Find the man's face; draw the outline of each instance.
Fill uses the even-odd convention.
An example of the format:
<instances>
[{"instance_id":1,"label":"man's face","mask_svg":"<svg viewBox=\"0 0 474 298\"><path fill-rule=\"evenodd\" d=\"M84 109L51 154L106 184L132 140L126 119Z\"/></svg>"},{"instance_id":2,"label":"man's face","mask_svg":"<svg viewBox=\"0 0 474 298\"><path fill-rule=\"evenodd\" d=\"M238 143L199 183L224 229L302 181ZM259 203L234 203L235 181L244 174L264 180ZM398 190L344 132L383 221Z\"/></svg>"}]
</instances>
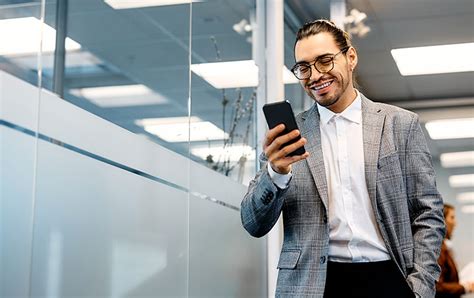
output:
<instances>
[{"instance_id":1,"label":"man's face","mask_svg":"<svg viewBox=\"0 0 474 298\"><path fill-rule=\"evenodd\" d=\"M320 105L336 111L338 105L346 107L342 102L338 102L342 97L347 102L347 98L351 97L350 92L352 89L352 70L355 66L357 62L357 57L355 49L351 48L345 53L341 53L336 56L334 60L334 68L327 73L320 74L312 65L311 72L311 78L299 81L309 96L313 98ZM335 55L341 50L337 45L333 37L330 33L324 32L300 40L296 43L295 50L295 59L297 63L302 62L313 63L316 58L328 54Z\"/></svg>"}]
</instances>

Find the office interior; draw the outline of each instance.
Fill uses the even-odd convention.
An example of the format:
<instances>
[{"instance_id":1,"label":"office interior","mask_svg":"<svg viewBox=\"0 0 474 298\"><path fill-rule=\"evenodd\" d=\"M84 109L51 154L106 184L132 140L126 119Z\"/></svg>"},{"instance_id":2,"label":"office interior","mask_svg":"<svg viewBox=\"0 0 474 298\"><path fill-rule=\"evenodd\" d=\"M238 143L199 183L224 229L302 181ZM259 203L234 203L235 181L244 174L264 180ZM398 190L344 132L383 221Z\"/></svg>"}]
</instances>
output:
<instances>
[{"instance_id":1,"label":"office interior","mask_svg":"<svg viewBox=\"0 0 474 298\"><path fill-rule=\"evenodd\" d=\"M402 107L418 114L433 158L439 190L445 202L455 206L458 221L452 241L459 269L474 261L474 55L474 2L470 0L181 0L0 0L0 184L1 234L0 297L270 297L274 295L278 257L282 239L281 223L267 236L257 239L248 235L240 225L240 204L248 184L258 170L262 139L267 128L261 108L266 103L289 100L296 114L313 105L290 70L294 63L293 49L296 32L306 22L320 18L330 19L350 32L359 60L355 76L358 90L372 100Z\"/></svg>"}]
</instances>

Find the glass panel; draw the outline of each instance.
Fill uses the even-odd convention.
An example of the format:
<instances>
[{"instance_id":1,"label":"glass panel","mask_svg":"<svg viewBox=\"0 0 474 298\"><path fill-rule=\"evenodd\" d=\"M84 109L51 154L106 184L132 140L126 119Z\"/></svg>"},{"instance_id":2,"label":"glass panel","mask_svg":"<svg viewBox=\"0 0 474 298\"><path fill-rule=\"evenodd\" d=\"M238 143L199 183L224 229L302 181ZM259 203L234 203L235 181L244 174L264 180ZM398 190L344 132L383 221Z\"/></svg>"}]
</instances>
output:
<instances>
[{"instance_id":1,"label":"glass panel","mask_svg":"<svg viewBox=\"0 0 474 298\"><path fill-rule=\"evenodd\" d=\"M24 59L29 59L32 64L38 65L41 36L41 1L7 0L0 0L0 162L0 268L0 297L23 297L28 296L32 239L34 192L34 175L36 148L35 135L37 131L38 93L36 86L38 85L38 73L37 68L29 68L20 62Z\"/></svg>"},{"instance_id":2,"label":"glass panel","mask_svg":"<svg viewBox=\"0 0 474 298\"><path fill-rule=\"evenodd\" d=\"M34 247L32 270L32 296L48 297L166 297L175 296L182 297L186 295L187 283L188 242L187 224L188 212L186 191L145 177L74 150L41 140L38 148L39 152Z\"/></svg>"},{"instance_id":3,"label":"glass panel","mask_svg":"<svg viewBox=\"0 0 474 298\"><path fill-rule=\"evenodd\" d=\"M189 297L266 297L266 262L265 241L249 237L246 231L241 227L240 214L235 210L198 197L191 197L190 228L190 272ZM241 186L241 191L233 194L245 192L245 187Z\"/></svg>"},{"instance_id":4,"label":"glass panel","mask_svg":"<svg viewBox=\"0 0 474 298\"><path fill-rule=\"evenodd\" d=\"M176 5L165 5L160 1L137 1L69 0L67 12L67 32L63 91L65 100L81 108L137 134L141 135L180 154L188 155L187 144L177 144L170 140L168 128L158 125L170 117L187 117L188 113L189 49L189 0ZM61 13L56 13L56 1L48 0L46 22L55 29L55 16L61 20ZM59 70L55 78L53 62L46 67L46 62L44 72L50 80L57 82ZM54 61L49 56L43 60ZM49 90L53 85L44 84ZM124 6L123 2L130 4ZM57 89L51 89L58 93Z\"/></svg>"},{"instance_id":5,"label":"glass panel","mask_svg":"<svg viewBox=\"0 0 474 298\"><path fill-rule=\"evenodd\" d=\"M55 55L44 64L44 88L54 92L42 92L39 127L42 137L38 146L37 180L31 289L32 295L52 297L136 297L141 296L186 297L188 289L188 218L189 160L171 151L187 155L187 142L178 147L172 147L154 126L154 119L166 116L187 116L189 70L188 49L190 2L179 5L162 6L160 1L154 1L155 5L142 7L143 2L128 1L131 7L116 6L124 1L84 0L69 0L67 10L61 12L60 1L46 0L46 23L62 34L67 26L64 76L58 66L59 48L57 43Z\"/></svg>"},{"instance_id":6,"label":"glass panel","mask_svg":"<svg viewBox=\"0 0 474 298\"><path fill-rule=\"evenodd\" d=\"M192 115L191 120L190 151L192 159L241 183L247 184L255 173L255 121L254 109L256 102L256 88L258 84L258 71L252 56L252 33L255 26L255 1L236 1L212 0L193 3L193 34L192 45L193 51L191 68L192 74Z\"/></svg>"}]
</instances>

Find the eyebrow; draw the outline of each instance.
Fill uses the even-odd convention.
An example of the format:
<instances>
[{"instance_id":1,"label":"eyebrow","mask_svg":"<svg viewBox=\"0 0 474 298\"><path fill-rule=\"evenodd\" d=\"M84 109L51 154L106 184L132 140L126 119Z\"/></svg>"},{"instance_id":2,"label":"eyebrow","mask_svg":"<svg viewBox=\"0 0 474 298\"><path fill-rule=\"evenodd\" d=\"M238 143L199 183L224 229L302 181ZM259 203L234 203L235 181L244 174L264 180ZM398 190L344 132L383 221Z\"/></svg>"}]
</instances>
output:
<instances>
[{"instance_id":1,"label":"eyebrow","mask_svg":"<svg viewBox=\"0 0 474 298\"><path fill-rule=\"evenodd\" d=\"M315 61L320 58L325 56L332 55L336 55L332 53L327 53L320 55L315 58L309 61ZM309 63L308 61L300 60L301 61L296 61L295 65L296 64L305 63Z\"/></svg>"}]
</instances>

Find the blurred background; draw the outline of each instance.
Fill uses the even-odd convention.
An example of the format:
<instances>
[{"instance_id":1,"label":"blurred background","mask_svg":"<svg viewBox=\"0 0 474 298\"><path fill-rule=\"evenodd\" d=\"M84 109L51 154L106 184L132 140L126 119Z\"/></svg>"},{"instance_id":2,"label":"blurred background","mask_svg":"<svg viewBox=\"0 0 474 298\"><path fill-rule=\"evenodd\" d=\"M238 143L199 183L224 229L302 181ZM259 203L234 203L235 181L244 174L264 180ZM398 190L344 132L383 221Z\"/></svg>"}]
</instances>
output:
<instances>
[{"instance_id":1,"label":"blurred background","mask_svg":"<svg viewBox=\"0 0 474 298\"><path fill-rule=\"evenodd\" d=\"M474 259L474 2L470 0L274 0L204 0L198 1L158 0L35 0L0 0L0 71L2 75L2 150L2 242L16 245L2 251L2 263L17 267L10 257L24 258L21 276L27 291L18 293L63 297L76 294L89 295L95 291L75 290L75 277L65 278L53 270L66 271L67 257L67 233L79 233L85 242L101 237L92 226L85 230L63 228L71 223L62 217L69 206L58 206L54 200L69 199L68 183L76 186L78 195L73 201L80 206L85 198L110 198L98 210L108 210L119 203L118 198L131 201L135 197L162 200L159 210L168 209L170 196L151 186L153 195L139 192L140 187L127 179L119 180L85 165L83 177L71 171L72 160L40 146L45 142L106 165L183 192L183 204L168 210L179 214L182 236L177 243L165 237L143 245L148 236L133 236L135 229L145 228L150 235L160 235L161 229L149 230L159 212L150 214L150 222L131 227L107 228L102 233L122 231L129 240L138 237L126 246L114 250L119 265L104 264L103 272L112 280L107 286L96 285L95 292L107 296L136 296L155 291L154 280L167 289L160 293L181 296L265 296L272 291L267 289L266 244L240 235L246 253L236 252L243 263L254 260L233 275L238 284L223 284L221 293L211 286L213 280L232 266L232 261L208 274L207 284L199 275L198 260L205 249L195 251L210 225L220 225L211 217L233 218L232 224L219 230L222 237L216 248L225 249L239 228L239 199L258 168L257 156L261 149L261 139L266 128L261 113L263 103L288 99L297 113L310 108L313 103L289 71L294 64L293 49L296 31L305 23L318 18L330 18L350 32L359 56L356 78L359 90L371 100L395 105L419 113L437 173L437 183L445 201L455 206L458 224L453 239L459 270ZM143 278L128 286L119 285L130 277L119 273L136 263L125 265L123 259L136 260L144 256L161 264L140 273ZM16 78L35 87L27 97L28 114L22 105L14 108L28 87L11 87ZM17 145L17 136L8 136L10 128L37 139L26 147ZM87 207L69 215L80 223L98 203L92 200ZM155 256L150 249L165 244L181 252ZM23 242L15 242L12 232L23 216ZM49 110L48 96L65 100L67 106ZM140 221L140 213L155 203L135 202L131 205L140 210L133 221ZM14 112L16 117L29 117L31 128L9 119ZM98 225L116 223L98 213L92 221ZM180 260L172 275L168 275L166 261ZM250 290L244 291L242 286L249 276L256 277ZM3 294L17 293L4 277ZM29 211L20 215L7 208L14 205L20 210L27 205ZM210 203L209 208L191 206L196 199ZM208 189L223 188L222 193L194 189L208 184ZM199 209L207 210L206 223L198 219ZM112 216L118 220L126 214L128 207L124 209ZM121 184L124 190L111 194L109 189ZM27 243L23 256L13 249ZM47 270L49 278L34 278L43 270ZM282 14L281 20L272 22L275 11ZM70 182L51 178L71 175ZM122 257L130 250L135 251L136 257ZM15 172L22 161L25 174ZM47 220L52 214L60 217L52 223ZM12 201L24 196L23 206ZM197 282L210 286L198 291ZM272 76L274 68L282 75L276 79ZM51 165L57 165L58 172L51 173ZM164 148L164 155L156 153L157 148ZM23 194L18 190L26 185L28 190ZM11 285L21 285L12 276ZM25 179L20 184L14 173ZM172 277L183 282L166 281ZM90 184L79 182L90 178ZM111 252L101 250L103 257ZM73 128L63 124L74 122ZM95 179L91 172L104 179ZM84 255L77 250L77 258ZM141 167L130 160L137 160Z\"/></svg>"}]
</instances>

